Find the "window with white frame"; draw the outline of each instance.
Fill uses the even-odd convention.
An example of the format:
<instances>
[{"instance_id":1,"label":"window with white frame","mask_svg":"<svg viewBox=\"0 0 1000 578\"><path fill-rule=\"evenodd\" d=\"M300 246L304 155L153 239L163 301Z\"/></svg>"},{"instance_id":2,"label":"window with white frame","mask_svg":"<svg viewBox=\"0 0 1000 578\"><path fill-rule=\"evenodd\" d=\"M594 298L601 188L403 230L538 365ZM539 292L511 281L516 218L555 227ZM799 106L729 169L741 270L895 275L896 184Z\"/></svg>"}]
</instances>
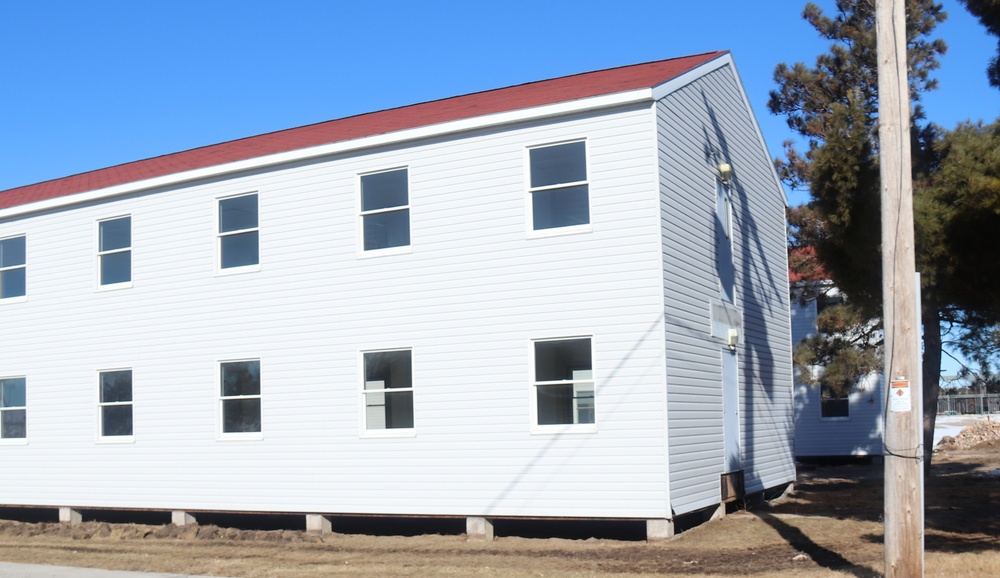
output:
<instances>
[{"instance_id":1,"label":"window with white frame","mask_svg":"<svg viewBox=\"0 0 1000 578\"><path fill-rule=\"evenodd\" d=\"M260 360L250 360L228 361L220 363L220 392L221 430L223 434L261 433L261 393Z\"/></svg>"},{"instance_id":2,"label":"window with white frame","mask_svg":"<svg viewBox=\"0 0 1000 578\"><path fill-rule=\"evenodd\" d=\"M529 148L530 198L533 231L538 231L590 224L589 197L589 187L587 174L586 145L585 140L566 143Z\"/></svg>"},{"instance_id":3,"label":"window with white frame","mask_svg":"<svg viewBox=\"0 0 1000 578\"><path fill-rule=\"evenodd\" d=\"M414 428L414 418L412 360L412 350L407 349L366 352L363 354L364 362L364 387L363 391L364 411L364 430L370 431Z\"/></svg>"},{"instance_id":4,"label":"window with white frame","mask_svg":"<svg viewBox=\"0 0 1000 578\"><path fill-rule=\"evenodd\" d=\"M133 435L133 410L132 371L127 369L99 371L99 393L100 437L125 437Z\"/></svg>"},{"instance_id":5,"label":"window with white frame","mask_svg":"<svg viewBox=\"0 0 1000 578\"><path fill-rule=\"evenodd\" d=\"M259 265L259 239L258 194L247 194L218 200L218 248L220 269L233 269Z\"/></svg>"},{"instance_id":6,"label":"window with white frame","mask_svg":"<svg viewBox=\"0 0 1000 578\"><path fill-rule=\"evenodd\" d=\"M398 247L410 246L410 233L408 187L408 170L404 168L362 175L360 179L361 199L361 222L363 251L373 251Z\"/></svg>"},{"instance_id":7,"label":"window with white frame","mask_svg":"<svg viewBox=\"0 0 1000 578\"><path fill-rule=\"evenodd\" d=\"M131 270L132 263L131 216L126 216L98 221L98 255L99 283L102 287L107 286L129 284L132 280Z\"/></svg>"},{"instance_id":8,"label":"window with white frame","mask_svg":"<svg viewBox=\"0 0 1000 578\"><path fill-rule=\"evenodd\" d=\"M26 438L26 377L8 377L0 379L0 439L21 439Z\"/></svg>"},{"instance_id":9,"label":"window with white frame","mask_svg":"<svg viewBox=\"0 0 1000 578\"><path fill-rule=\"evenodd\" d=\"M595 424L595 384L593 376L591 337L562 339L540 340L534 342L534 387L536 418L537 425Z\"/></svg>"},{"instance_id":10,"label":"window with white frame","mask_svg":"<svg viewBox=\"0 0 1000 578\"><path fill-rule=\"evenodd\" d=\"M12 237L0 240L0 300L17 298L26 296L26 237L22 236Z\"/></svg>"}]
</instances>

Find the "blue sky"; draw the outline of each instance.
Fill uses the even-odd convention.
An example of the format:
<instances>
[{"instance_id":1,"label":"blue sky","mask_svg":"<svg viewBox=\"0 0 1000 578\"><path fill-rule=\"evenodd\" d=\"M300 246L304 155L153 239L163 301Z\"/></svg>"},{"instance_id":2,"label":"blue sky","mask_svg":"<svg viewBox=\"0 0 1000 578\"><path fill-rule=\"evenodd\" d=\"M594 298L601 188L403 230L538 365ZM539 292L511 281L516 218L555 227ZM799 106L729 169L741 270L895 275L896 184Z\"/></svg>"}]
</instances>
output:
<instances>
[{"instance_id":1,"label":"blue sky","mask_svg":"<svg viewBox=\"0 0 1000 578\"><path fill-rule=\"evenodd\" d=\"M131 0L35 0L0 4L0 190L157 155L349 115L585 71L720 49L731 50L773 156L781 153L781 142L792 136L781 118L770 116L765 106L777 62L812 61L827 45L800 17L804 2L798 0L685 2L668 0L599 2L563 1L443 2L282 0L173 0L166 2ZM955 0L943 2L951 18L938 31L951 47L937 75L942 88L926 98L930 118L948 127L964 119L995 119L1000 105L1000 91L989 88L983 70L997 45ZM818 3L832 10L832 0ZM792 195L793 204L806 197Z\"/></svg>"},{"instance_id":2,"label":"blue sky","mask_svg":"<svg viewBox=\"0 0 1000 578\"><path fill-rule=\"evenodd\" d=\"M783 120L765 110L774 68L779 62L811 62L828 45L800 18L805 1L748 2L744 0L684 1L677 0L592 2L578 0L477 2L464 1L176 0L155 2L138 0L8 0L0 6L0 190L218 142L381 109L580 72L721 49L731 50L772 155L781 155L781 142L792 137ZM941 88L925 98L929 118L948 128L965 119L993 121L1000 112L1000 92L988 86L984 70L997 45L956 0L943 0L950 17L936 32L951 46L937 74ZM793 205L807 200L804 194L791 194ZM832 11L833 0L820 0L819 6Z\"/></svg>"}]
</instances>

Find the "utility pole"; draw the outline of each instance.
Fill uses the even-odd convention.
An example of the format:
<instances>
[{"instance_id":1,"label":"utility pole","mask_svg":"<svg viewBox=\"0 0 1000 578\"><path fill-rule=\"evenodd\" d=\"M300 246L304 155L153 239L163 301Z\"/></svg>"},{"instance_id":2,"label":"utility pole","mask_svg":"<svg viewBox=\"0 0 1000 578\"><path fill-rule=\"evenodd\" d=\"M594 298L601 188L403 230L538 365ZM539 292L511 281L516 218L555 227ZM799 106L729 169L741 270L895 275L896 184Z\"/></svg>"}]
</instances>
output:
<instances>
[{"instance_id":1,"label":"utility pole","mask_svg":"<svg viewBox=\"0 0 1000 578\"><path fill-rule=\"evenodd\" d=\"M922 458L922 398L919 344L919 306L916 295L910 143L910 110L906 45L905 0L876 0L881 198L882 248L885 349L884 378L889 382L884 442L884 519L885 577L922 577L924 568L924 503Z\"/></svg>"}]
</instances>

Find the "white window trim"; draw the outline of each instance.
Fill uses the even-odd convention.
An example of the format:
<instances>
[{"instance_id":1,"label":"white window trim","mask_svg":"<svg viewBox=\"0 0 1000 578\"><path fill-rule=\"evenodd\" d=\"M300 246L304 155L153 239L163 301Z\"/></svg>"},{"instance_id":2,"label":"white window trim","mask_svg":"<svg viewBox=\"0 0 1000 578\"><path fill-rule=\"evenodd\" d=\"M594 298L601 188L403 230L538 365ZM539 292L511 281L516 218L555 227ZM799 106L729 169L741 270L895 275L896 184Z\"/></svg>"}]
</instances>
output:
<instances>
[{"instance_id":1,"label":"white window trim","mask_svg":"<svg viewBox=\"0 0 1000 578\"><path fill-rule=\"evenodd\" d=\"M363 172L356 175L356 211L357 249L358 258L367 258L396 255L412 254L413 236L411 198L411 178L409 165L402 165L389 168ZM364 250L364 217L368 215L409 210L409 225L410 243L406 245L370 250ZM362 178L366 176L391 172L400 170L407 170L407 204L368 211L363 211Z\"/></svg>"},{"instance_id":2,"label":"white window trim","mask_svg":"<svg viewBox=\"0 0 1000 578\"><path fill-rule=\"evenodd\" d=\"M97 418L97 443L104 444L127 444L134 443L135 439L135 389L134 385L135 381L135 375L133 367L121 366L122 367L106 368L100 369L96 371L96 381L97 385L96 392ZM132 401L128 402L108 402L106 403L101 401L101 374L116 371L129 371L132 375ZM122 406L127 405L132 406L133 428L133 434L126 436L103 436L103 413L101 409L106 406Z\"/></svg>"},{"instance_id":3,"label":"white window trim","mask_svg":"<svg viewBox=\"0 0 1000 578\"><path fill-rule=\"evenodd\" d=\"M221 196L215 198L215 210L214 227L216 235L216 275L222 276L261 271L261 249L263 245L261 231L261 204L262 196L259 191L249 191L240 193ZM221 202L227 200L252 195L257 195L257 227L221 232ZM258 251L256 264L238 267L222 268L222 238L248 232L256 232L258 236Z\"/></svg>"},{"instance_id":4,"label":"white window trim","mask_svg":"<svg viewBox=\"0 0 1000 578\"><path fill-rule=\"evenodd\" d=\"M264 405L262 400L264 391L264 365L260 356L248 356L247 357L231 358L217 360L215 365L214 384L216 401L217 441L257 441L263 439L264 421ZM255 395L231 396L223 396L221 379L222 373L222 365L228 363L248 362L249 361L258 361L260 369L260 393ZM259 432L224 432L223 404L224 400L251 399L261 399L260 417L261 425Z\"/></svg>"},{"instance_id":5,"label":"white window trim","mask_svg":"<svg viewBox=\"0 0 1000 578\"><path fill-rule=\"evenodd\" d=\"M559 141L528 145L524 147L523 158L524 167L522 173L525 177L525 188L527 192L525 197L526 209L526 235L528 239L543 238L586 233L592 232L594 219L592 199L593 190L590 173L591 169L591 147L587 137L579 137ZM589 220L588 224L583 224L564 227L557 227L538 230L534 230L533 199L533 193L543 191L569 187L587 184L588 188L587 200ZM585 152L586 180L531 188L531 168L530 151L534 149L570 144L576 142L585 142Z\"/></svg>"},{"instance_id":6,"label":"white window trim","mask_svg":"<svg viewBox=\"0 0 1000 578\"><path fill-rule=\"evenodd\" d=\"M0 268L0 272L21 269L25 269L25 294L19 296L4 298L0 298L0 304L18 303L27 301L28 289L27 291L28 282L27 265L28 261L27 248L27 233L16 233L0 238L0 241L22 237L25 237L25 263L22 265L11 266Z\"/></svg>"},{"instance_id":7,"label":"white window trim","mask_svg":"<svg viewBox=\"0 0 1000 578\"><path fill-rule=\"evenodd\" d=\"M132 264L134 263L133 254L133 243L132 214L128 213L100 219L96 221L95 227L96 245L96 281L97 291L110 291L124 289L133 287L134 271ZM100 241L100 229L101 223L115 220L129 217L130 239L130 245L126 248L102 251ZM130 258L129 281L104 285L101 283L102 271L102 256L107 255L115 254L129 252Z\"/></svg>"},{"instance_id":8,"label":"white window trim","mask_svg":"<svg viewBox=\"0 0 1000 578\"><path fill-rule=\"evenodd\" d=\"M359 421L361 438L401 438L416 437L416 408L417 402L415 390L416 374L413 361L413 347L402 347L375 348L360 350L358 358L359 362ZM393 388L392 392L400 392L411 391L413 402L414 426L410 428L367 429L367 418L366 409L367 405L366 392L375 390L365 390L366 376L365 354L372 353L394 352L395 351L411 351L411 388Z\"/></svg>"},{"instance_id":9,"label":"white window trim","mask_svg":"<svg viewBox=\"0 0 1000 578\"><path fill-rule=\"evenodd\" d=\"M27 417L28 413L27 409L29 405L29 392L27 374L26 372L16 372L6 375L0 375L0 379L13 379L20 378L25 380L25 404L23 407L26 417L26 429L28 421ZM6 445L11 446L28 444L28 436L21 438L6 438L0 437L0 445ZM21 409L21 406L2 409Z\"/></svg>"},{"instance_id":10,"label":"white window trim","mask_svg":"<svg viewBox=\"0 0 1000 578\"><path fill-rule=\"evenodd\" d=\"M529 385L530 431L531 435L574 434L589 434L598 432L598 395L596 363L596 358L594 354L595 340L593 334L572 335L531 339L529 343L530 364L529 369ZM595 422L591 424L556 424L542 425L538 424L537 390L538 386L576 383L576 380L568 380L537 382L535 380L536 370L535 343L542 342L575 340L577 339L589 339L591 350L591 376L589 380L593 385Z\"/></svg>"}]
</instances>

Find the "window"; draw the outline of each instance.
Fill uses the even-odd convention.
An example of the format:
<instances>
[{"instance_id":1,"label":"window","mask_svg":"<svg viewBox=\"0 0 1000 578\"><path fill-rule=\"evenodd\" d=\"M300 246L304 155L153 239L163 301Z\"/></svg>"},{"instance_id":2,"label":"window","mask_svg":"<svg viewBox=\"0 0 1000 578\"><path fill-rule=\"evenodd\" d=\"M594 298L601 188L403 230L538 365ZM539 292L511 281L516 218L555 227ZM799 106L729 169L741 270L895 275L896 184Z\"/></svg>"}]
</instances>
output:
<instances>
[{"instance_id":1,"label":"window","mask_svg":"<svg viewBox=\"0 0 1000 578\"><path fill-rule=\"evenodd\" d=\"M127 370L99 371L99 389L100 437L125 437L133 435L132 386L132 370Z\"/></svg>"},{"instance_id":2,"label":"window","mask_svg":"<svg viewBox=\"0 0 1000 578\"><path fill-rule=\"evenodd\" d=\"M842 396L831 387L826 385L821 385L821 417L826 418L849 418L849 398L847 394Z\"/></svg>"},{"instance_id":3,"label":"window","mask_svg":"<svg viewBox=\"0 0 1000 578\"><path fill-rule=\"evenodd\" d=\"M589 203L589 186L587 182L586 147L584 140L563 144L539 147L529 149L530 190L531 201L532 229L536 231L590 224Z\"/></svg>"},{"instance_id":4,"label":"window","mask_svg":"<svg viewBox=\"0 0 1000 578\"><path fill-rule=\"evenodd\" d=\"M410 245L409 205L408 200L408 169L398 169L365 175L360 177L361 199L361 211L363 246L363 251L372 251L397 247L405 247Z\"/></svg>"},{"instance_id":5,"label":"window","mask_svg":"<svg viewBox=\"0 0 1000 578\"><path fill-rule=\"evenodd\" d=\"M412 365L412 350L364 352L364 429L367 431L414 428Z\"/></svg>"},{"instance_id":6,"label":"window","mask_svg":"<svg viewBox=\"0 0 1000 578\"><path fill-rule=\"evenodd\" d=\"M728 189L721 181L717 181L717 216L719 220L721 231L725 238L730 239L730 243L732 242L733 226L732 204Z\"/></svg>"},{"instance_id":7,"label":"window","mask_svg":"<svg viewBox=\"0 0 1000 578\"><path fill-rule=\"evenodd\" d=\"M10 377L8 378L0 378L0 439L21 439L26 438L26 379L22 377Z\"/></svg>"},{"instance_id":8,"label":"window","mask_svg":"<svg viewBox=\"0 0 1000 578\"><path fill-rule=\"evenodd\" d=\"M26 296L26 236L19 236L0 240L0 300L17 298Z\"/></svg>"},{"instance_id":9,"label":"window","mask_svg":"<svg viewBox=\"0 0 1000 578\"><path fill-rule=\"evenodd\" d=\"M220 367L221 393L220 397L222 434L257 433L261 432L261 403L260 360L245 360L239 361L221 362Z\"/></svg>"},{"instance_id":10,"label":"window","mask_svg":"<svg viewBox=\"0 0 1000 578\"><path fill-rule=\"evenodd\" d=\"M573 338L569 339L534 341L534 380L536 419L537 425L595 424L595 390L592 368L591 338Z\"/></svg>"},{"instance_id":11,"label":"window","mask_svg":"<svg viewBox=\"0 0 1000 578\"><path fill-rule=\"evenodd\" d=\"M99 286L106 286L127 284L131 282L131 217L127 216L98 222L98 244Z\"/></svg>"},{"instance_id":12,"label":"window","mask_svg":"<svg viewBox=\"0 0 1000 578\"><path fill-rule=\"evenodd\" d=\"M221 269L232 269L259 265L258 194L248 194L219 200L219 265Z\"/></svg>"}]
</instances>

